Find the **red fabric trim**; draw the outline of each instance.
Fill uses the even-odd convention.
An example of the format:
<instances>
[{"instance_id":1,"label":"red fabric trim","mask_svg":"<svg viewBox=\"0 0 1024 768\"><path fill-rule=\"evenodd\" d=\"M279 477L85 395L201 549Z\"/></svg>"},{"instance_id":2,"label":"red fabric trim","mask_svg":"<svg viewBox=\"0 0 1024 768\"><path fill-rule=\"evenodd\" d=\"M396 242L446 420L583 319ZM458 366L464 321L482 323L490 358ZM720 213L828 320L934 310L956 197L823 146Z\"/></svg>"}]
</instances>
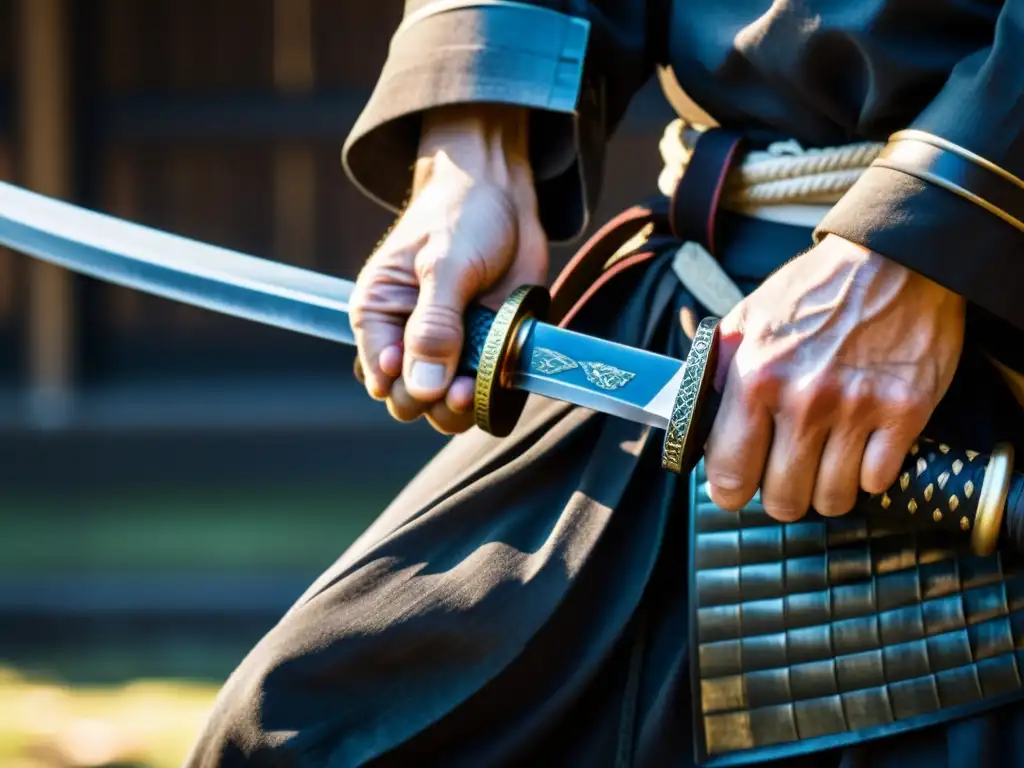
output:
<instances>
[{"instance_id":1,"label":"red fabric trim","mask_svg":"<svg viewBox=\"0 0 1024 768\"><path fill-rule=\"evenodd\" d=\"M559 327L567 327L584 305L604 286L615 277L627 269L650 260L654 255L655 251L642 251L622 259L610 268L604 271L599 278L590 285L558 322Z\"/></svg>"},{"instance_id":2,"label":"red fabric trim","mask_svg":"<svg viewBox=\"0 0 1024 768\"><path fill-rule=\"evenodd\" d=\"M555 296L562 290L572 274L597 250L608 250L598 248L605 245L610 236L628 224L641 222L647 219L653 219L654 213L650 208L643 206L635 206L624 211L609 221L590 237L587 241L573 256L559 274L551 288L551 295ZM635 233L630 233L628 237L624 237L604 259L608 258Z\"/></svg>"},{"instance_id":3,"label":"red fabric trim","mask_svg":"<svg viewBox=\"0 0 1024 768\"><path fill-rule=\"evenodd\" d=\"M709 253L717 258L715 243L715 225L721 196L740 141L736 141L730 149L719 173L719 178L714 189L710 208L708 212L708 219L706 225L706 234Z\"/></svg>"}]
</instances>

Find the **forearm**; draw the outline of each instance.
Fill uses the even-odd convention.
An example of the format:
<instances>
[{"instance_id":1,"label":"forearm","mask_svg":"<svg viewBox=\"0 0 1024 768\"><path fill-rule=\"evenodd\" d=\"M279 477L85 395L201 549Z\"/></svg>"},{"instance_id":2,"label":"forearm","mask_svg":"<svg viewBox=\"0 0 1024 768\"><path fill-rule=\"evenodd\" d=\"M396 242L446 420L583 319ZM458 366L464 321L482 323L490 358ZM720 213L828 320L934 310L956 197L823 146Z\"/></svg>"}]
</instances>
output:
<instances>
[{"instance_id":1,"label":"forearm","mask_svg":"<svg viewBox=\"0 0 1024 768\"><path fill-rule=\"evenodd\" d=\"M1019 298L1019 288L1024 282L1024 116L1020 108L1024 101L1024 0L1005 0L990 47L978 50L960 62L933 101L904 132L895 135L887 148L823 221L816 234L819 239L829 232L854 241L905 265L966 297L973 304L1024 332L1024 307Z\"/></svg>"},{"instance_id":2,"label":"forearm","mask_svg":"<svg viewBox=\"0 0 1024 768\"><path fill-rule=\"evenodd\" d=\"M649 30L666 31L668 26L661 3L588 0L574 4L571 13L563 11L566 4L545 0L491 0L484 4L458 0L408 0L405 18L392 40L386 63L370 100L346 140L342 155L346 172L358 188L376 202L397 211L413 186L409 170L417 165L425 115L437 115L452 106L502 105L519 110L534 129L528 152L539 215L550 240L563 241L576 238L585 230L600 194L605 146L636 92L654 72L655 57L667 48L664 39L652 39ZM617 34L627 28L636 34Z\"/></svg>"},{"instance_id":3,"label":"forearm","mask_svg":"<svg viewBox=\"0 0 1024 768\"><path fill-rule=\"evenodd\" d=\"M513 106L489 104L470 104L440 107L424 113L417 161L414 171L413 194L429 181L438 163L444 163L478 181L485 181L507 189L533 189L533 176L529 154L529 113L527 109Z\"/></svg>"}]
</instances>

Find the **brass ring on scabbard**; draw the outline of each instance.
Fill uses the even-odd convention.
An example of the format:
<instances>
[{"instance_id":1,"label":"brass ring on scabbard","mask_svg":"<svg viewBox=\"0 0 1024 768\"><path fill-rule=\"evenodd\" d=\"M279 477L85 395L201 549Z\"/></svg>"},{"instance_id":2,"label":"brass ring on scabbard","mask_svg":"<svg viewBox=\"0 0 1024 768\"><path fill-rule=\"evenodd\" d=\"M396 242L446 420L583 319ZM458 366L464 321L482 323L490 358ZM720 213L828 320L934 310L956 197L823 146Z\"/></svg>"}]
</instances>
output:
<instances>
[{"instance_id":1,"label":"brass ring on scabbard","mask_svg":"<svg viewBox=\"0 0 1024 768\"><path fill-rule=\"evenodd\" d=\"M1004 516L1014 463L1014 449L1010 443L998 443L991 452L979 495L971 541L971 549L977 555L990 555L996 550Z\"/></svg>"},{"instance_id":2,"label":"brass ring on scabbard","mask_svg":"<svg viewBox=\"0 0 1024 768\"><path fill-rule=\"evenodd\" d=\"M709 390L713 387L717 363L719 318L709 317L701 321L696 330L686 360L682 380L677 391L672 412L663 442L662 467L677 474L692 466L706 436L704 427L710 412L706 411Z\"/></svg>"},{"instance_id":3,"label":"brass ring on scabbard","mask_svg":"<svg viewBox=\"0 0 1024 768\"><path fill-rule=\"evenodd\" d=\"M496 437L504 437L512 432L526 404L528 393L507 387L508 377L515 368L532 319L545 321L550 307L550 296L545 288L538 286L524 286L517 289L499 309L489 330L481 352L477 369L474 399L474 416L476 425L483 431Z\"/></svg>"}]
</instances>

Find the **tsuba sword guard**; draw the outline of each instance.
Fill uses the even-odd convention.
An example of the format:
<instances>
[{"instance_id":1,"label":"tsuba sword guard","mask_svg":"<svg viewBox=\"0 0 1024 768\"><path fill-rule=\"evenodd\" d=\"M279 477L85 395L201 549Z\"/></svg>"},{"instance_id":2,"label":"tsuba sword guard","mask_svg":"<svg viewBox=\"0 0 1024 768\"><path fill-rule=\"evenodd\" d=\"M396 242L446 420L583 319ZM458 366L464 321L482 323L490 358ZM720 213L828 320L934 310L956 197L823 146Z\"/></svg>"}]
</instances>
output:
<instances>
[{"instance_id":1,"label":"tsuba sword guard","mask_svg":"<svg viewBox=\"0 0 1024 768\"><path fill-rule=\"evenodd\" d=\"M503 380L515 366L532 320L546 321L550 305L550 295L545 288L538 286L521 286L507 299L489 324L486 335L479 349L479 358L476 364L476 379L474 399L474 417L476 425L483 431L496 437L505 437L513 431L526 404L529 393L503 386Z\"/></svg>"},{"instance_id":2,"label":"tsuba sword guard","mask_svg":"<svg viewBox=\"0 0 1024 768\"><path fill-rule=\"evenodd\" d=\"M717 367L719 318L709 317L701 321L696 330L685 363L685 368L665 434L662 457L662 467L677 474L687 471L694 466L703 449L703 445L716 409L711 400L717 400L713 386Z\"/></svg>"}]
</instances>

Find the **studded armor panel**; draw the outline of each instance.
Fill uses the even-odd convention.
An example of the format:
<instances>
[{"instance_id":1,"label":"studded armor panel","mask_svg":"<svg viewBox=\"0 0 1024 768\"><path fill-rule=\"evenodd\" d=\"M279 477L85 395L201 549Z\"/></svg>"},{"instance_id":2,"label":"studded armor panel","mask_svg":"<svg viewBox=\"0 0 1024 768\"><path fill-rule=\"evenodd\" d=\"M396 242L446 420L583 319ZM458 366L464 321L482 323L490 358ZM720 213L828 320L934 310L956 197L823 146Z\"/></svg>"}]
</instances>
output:
<instances>
[{"instance_id":1,"label":"studded armor panel","mask_svg":"<svg viewBox=\"0 0 1024 768\"><path fill-rule=\"evenodd\" d=\"M853 513L829 519L812 513L796 523L781 524L766 515L758 497L740 513L722 511L709 500L702 462L692 475L691 536L692 579L691 620L692 674L699 761L712 765L740 764L835 747L884 735L896 725L907 730L964 715L1024 694L1024 559L1004 551L981 557L972 555L968 547L985 459L923 441L908 458L897 483L887 494L863 498Z\"/></svg>"}]
</instances>

